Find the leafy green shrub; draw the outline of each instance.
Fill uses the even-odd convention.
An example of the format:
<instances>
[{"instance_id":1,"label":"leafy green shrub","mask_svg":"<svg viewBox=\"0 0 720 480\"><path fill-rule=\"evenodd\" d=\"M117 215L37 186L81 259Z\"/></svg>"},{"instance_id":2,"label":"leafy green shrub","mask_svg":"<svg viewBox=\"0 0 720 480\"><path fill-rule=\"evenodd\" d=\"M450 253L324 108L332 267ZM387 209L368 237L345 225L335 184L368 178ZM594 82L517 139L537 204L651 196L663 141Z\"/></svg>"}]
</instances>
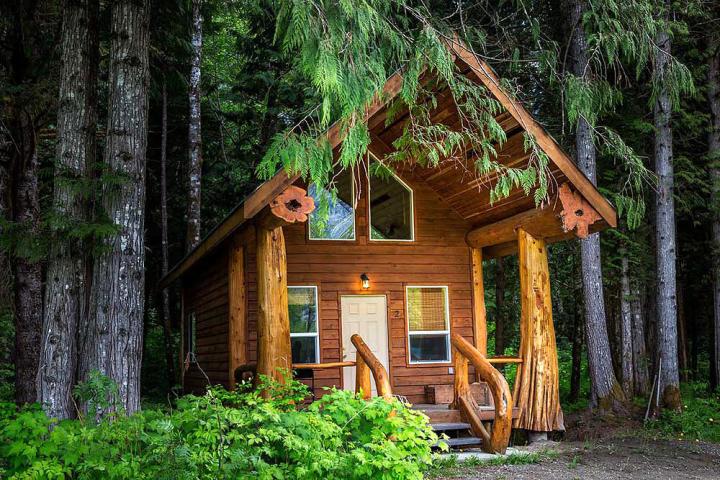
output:
<instances>
[{"instance_id":1,"label":"leafy green shrub","mask_svg":"<svg viewBox=\"0 0 720 480\"><path fill-rule=\"evenodd\" d=\"M681 385L683 404L683 412L663 411L658 419L648 422L647 427L652 431L656 431L663 435L690 440L695 439L716 442L720 442L720 393L709 394L707 383L697 382Z\"/></svg>"},{"instance_id":2,"label":"leafy green shrub","mask_svg":"<svg viewBox=\"0 0 720 480\"><path fill-rule=\"evenodd\" d=\"M420 479L431 462L430 445L437 440L422 414L411 410L398 401L387 402L379 397L367 402L346 391L332 391L310 406L302 407L302 400L308 393L304 385L291 381L285 387L266 379L265 386L274 395L272 400L263 399L258 392L242 384L236 393L213 387L205 396L184 396L172 411L148 409L131 416L120 416L98 424L82 420L63 421L54 426L37 405L19 409L10 404L0 404L0 478L23 479L128 479L214 479L218 478L303 479Z\"/></svg>"}]
</instances>

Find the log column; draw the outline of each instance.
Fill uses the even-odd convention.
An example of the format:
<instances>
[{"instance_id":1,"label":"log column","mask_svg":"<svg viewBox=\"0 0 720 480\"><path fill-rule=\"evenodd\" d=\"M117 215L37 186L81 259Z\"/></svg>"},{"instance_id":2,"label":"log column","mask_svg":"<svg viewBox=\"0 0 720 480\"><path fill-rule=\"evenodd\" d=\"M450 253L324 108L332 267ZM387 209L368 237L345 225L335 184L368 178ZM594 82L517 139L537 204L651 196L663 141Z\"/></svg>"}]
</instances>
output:
<instances>
[{"instance_id":1,"label":"log column","mask_svg":"<svg viewBox=\"0 0 720 480\"><path fill-rule=\"evenodd\" d=\"M557 351L553 321L546 245L543 239L534 237L522 229L518 229L518 251L520 270L521 303L522 309L520 327L520 356L523 363L519 367L515 385L514 400L520 411L514 423L515 428L520 428L535 432L547 432L557 430L564 430L564 421L559 399L559 377Z\"/></svg>"},{"instance_id":2,"label":"log column","mask_svg":"<svg viewBox=\"0 0 720 480\"><path fill-rule=\"evenodd\" d=\"M230 389L235 389L235 371L239 366L247 363L247 328L244 250L242 239L238 234L233 240L229 251L228 260L229 328L228 340L229 364L228 378Z\"/></svg>"},{"instance_id":3,"label":"log column","mask_svg":"<svg viewBox=\"0 0 720 480\"><path fill-rule=\"evenodd\" d=\"M257 327L258 341L258 350L257 373L280 381L284 381L283 370L290 372L292 362L291 353L290 330L287 287L287 261L283 226L294 222L305 222L309 213L314 210L314 202L301 187L291 186L272 201L269 206L259 215L256 231L257 252L258 323Z\"/></svg>"},{"instance_id":4,"label":"log column","mask_svg":"<svg viewBox=\"0 0 720 480\"><path fill-rule=\"evenodd\" d=\"M471 248L472 266L473 296L472 295L473 306L474 328L474 335L475 347L485 356L487 356L487 327L485 297L484 288L482 264L482 250L479 248Z\"/></svg>"}]
</instances>

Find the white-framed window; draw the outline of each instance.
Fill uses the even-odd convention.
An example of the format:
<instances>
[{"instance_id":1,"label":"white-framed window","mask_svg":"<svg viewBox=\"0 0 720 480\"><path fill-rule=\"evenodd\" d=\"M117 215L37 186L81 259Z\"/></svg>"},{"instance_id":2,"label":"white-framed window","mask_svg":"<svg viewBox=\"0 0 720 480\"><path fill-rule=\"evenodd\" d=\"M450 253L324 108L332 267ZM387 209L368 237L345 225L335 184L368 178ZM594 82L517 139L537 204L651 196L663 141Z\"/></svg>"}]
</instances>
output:
<instances>
[{"instance_id":1,"label":"white-framed window","mask_svg":"<svg viewBox=\"0 0 720 480\"><path fill-rule=\"evenodd\" d=\"M376 157L370 153L368 192L368 215L369 235L370 241L414 241L414 219L413 190L393 172L379 164Z\"/></svg>"},{"instance_id":2,"label":"white-framed window","mask_svg":"<svg viewBox=\"0 0 720 480\"><path fill-rule=\"evenodd\" d=\"M408 339L409 359L410 363L446 363L450 361L449 295L447 286L406 286L406 297L408 328Z\"/></svg>"},{"instance_id":3,"label":"white-framed window","mask_svg":"<svg viewBox=\"0 0 720 480\"><path fill-rule=\"evenodd\" d=\"M288 302L290 325L290 332L293 363L319 363L320 359L319 345L318 304L317 286L288 286Z\"/></svg>"},{"instance_id":4,"label":"white-framed window","mask_svg":"<svg viewBox=\"0 0 720 480\"><path fill-rule=\"evenodd\" d=\"M336 191L332 192L328 189L319 189L312 183L307 192L315 200L316 210L310 214L308 223L309 235L309 240L329 240L352 241L356 239L355 222L355 196L354 175L352 169L348 169L339 173L332 181Z\"/></svg>"},{"instance_id":5,"label":"white-framed window","mask_svg":"<svg viewBox=\"0 0 720 480\"><path fill-rule=\"evenodd\" d=\"M196 316L195 312L190 312L187 317L186 326L186 353L194 355L196 352L196 338L197 334L196 329Z\"/></svg>"}]
</instances>

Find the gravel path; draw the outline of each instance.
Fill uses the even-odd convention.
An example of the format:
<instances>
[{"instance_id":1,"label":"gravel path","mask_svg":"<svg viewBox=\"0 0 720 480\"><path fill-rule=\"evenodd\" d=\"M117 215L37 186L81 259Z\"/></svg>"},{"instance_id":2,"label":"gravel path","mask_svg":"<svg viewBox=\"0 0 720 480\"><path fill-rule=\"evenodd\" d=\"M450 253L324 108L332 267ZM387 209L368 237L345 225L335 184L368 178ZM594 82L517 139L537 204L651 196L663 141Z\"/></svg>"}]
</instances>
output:
<instances>
[{"instance_id":1,"label":"gravel path","mask_svg":"<svg viewBox=\"0 0 720 480\"><path fill-rule=\"evenodd\" d=\"M567 480L582 479L597 480L632 479L720 479L720 444L689 441L657 440L642 438L624 437L622 438L609 438L592 442L549 442L543 446L535 446L535 450L545 448L558 452L556 455L542 456L540 463L524 465L480 466L460 469L457 474L440 478L531 480Z\"/></svg>"}]
</instances>

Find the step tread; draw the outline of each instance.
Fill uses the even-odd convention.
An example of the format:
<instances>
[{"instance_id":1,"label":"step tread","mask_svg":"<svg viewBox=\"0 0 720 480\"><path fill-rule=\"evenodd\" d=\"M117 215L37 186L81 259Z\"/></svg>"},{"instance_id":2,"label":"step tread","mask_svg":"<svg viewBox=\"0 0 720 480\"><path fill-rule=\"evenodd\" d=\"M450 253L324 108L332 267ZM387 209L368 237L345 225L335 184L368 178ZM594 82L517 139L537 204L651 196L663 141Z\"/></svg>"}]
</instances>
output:
<instances>
[{"instance_id":1,"label":"step tread","mask_svg":"<svg viewBox=\"0 0 720 480\"><path fill-rule=\"evenodd\" d=\"M432 423L431 425L434 431L439 431L460 430L466 430L470 428L470 424L462 422L440 422L436 423Z\"/></svg>"},{"instance_id":2,"label":"step tread","mask_svg":"<svg viewBox=\"0 0 720 480\"><path fill-rule=\"evenodd\" d=\"M436 445L440 444L442 442L446 443L450 448L457 447L474 446L482 444L482 440L477 437L463 437L461 438L453 438L441 440Z\"/></svg>"}]
</instances>

